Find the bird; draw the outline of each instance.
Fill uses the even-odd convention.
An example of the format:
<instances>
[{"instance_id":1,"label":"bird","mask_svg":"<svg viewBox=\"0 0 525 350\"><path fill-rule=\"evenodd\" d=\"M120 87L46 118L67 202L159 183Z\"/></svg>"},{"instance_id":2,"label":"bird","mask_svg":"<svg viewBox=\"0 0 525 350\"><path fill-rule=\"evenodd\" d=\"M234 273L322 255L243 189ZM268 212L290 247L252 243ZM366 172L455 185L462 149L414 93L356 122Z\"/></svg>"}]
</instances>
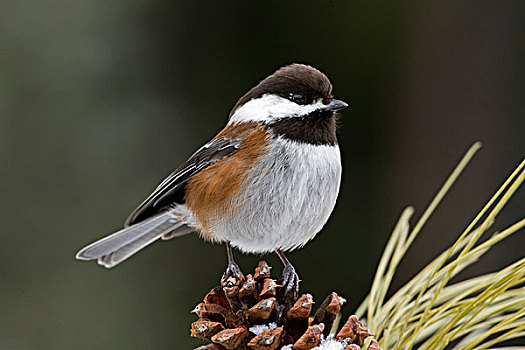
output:
<instances>
[{"instance_id":1,"label":"bird","mask_svg":"<svg viewBox=\"0 0 525 350\"><path fill-rule=\"evenodd\" d=\"M244 253L265 254L275 252L283 263L283 287L298 294L300 280L295 268L283 253L302 247L314 238L327 222L335 206L341 183L342 165L336 130L340 111L349 104L332 96L332 84L325 74L310 65L294 63L280 68L262 80L239 99L229 114L226 125L218 134L194 153L180 166L165 178L125 221L124 228L81 249L75 257L80 260L97 260L100 265L110 269L157 240L167 240L196 232L203 240L226 245L228 265L223 276L243 276L240 267L234 260L232 247Z\"/></svg>"}]
</instances>

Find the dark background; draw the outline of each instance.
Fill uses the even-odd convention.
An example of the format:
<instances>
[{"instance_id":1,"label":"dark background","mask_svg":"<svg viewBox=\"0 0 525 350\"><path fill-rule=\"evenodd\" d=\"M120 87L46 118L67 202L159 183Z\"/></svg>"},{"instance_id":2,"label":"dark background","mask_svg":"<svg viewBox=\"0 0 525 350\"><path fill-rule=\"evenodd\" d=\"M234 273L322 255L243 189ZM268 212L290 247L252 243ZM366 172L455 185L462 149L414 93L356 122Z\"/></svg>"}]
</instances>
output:
<instances>
[{"instance_id":1,"label":"dark background","mask_svg":"<svg viewBox=\"0 0 525 350\"><path fill-rule=\"evenodd\" d=\"M393 284L399 286L452 242L525 155L525 1L441 1L437 2L344 1L314 2L294 1L216 1L94 0L50 1L25 0L0 2L0 349L189 349L200 343L189 337L190 323L196 319L189 311L220 278L226 262L225 247L208 244L193 235L154 245L109 272L93 263L75 262L74 255L80 247L116 229L163 177L222 128L231 107L244 92L281 65L293 62L310 63L330 76L336 96L351 103L344 113L339 131L344 165L343 185L338 205L323 233L303 249L289 255L304 282L301 286L320 300L333 289L350 300L343 310L349 315L366 294L384 244L403 207L415 204L418 217L463 153L477 139L485 145L413 245ZM525 246L522 232L497 247L463 277L491 271L522 256ZM497 221L493 230L504 228L522 217L525 197L522 188ZM251 271L260 257L235 255L245 271ZM280 265L275 257L265 257L280 274Z\"/></svg>"}]
</instances>

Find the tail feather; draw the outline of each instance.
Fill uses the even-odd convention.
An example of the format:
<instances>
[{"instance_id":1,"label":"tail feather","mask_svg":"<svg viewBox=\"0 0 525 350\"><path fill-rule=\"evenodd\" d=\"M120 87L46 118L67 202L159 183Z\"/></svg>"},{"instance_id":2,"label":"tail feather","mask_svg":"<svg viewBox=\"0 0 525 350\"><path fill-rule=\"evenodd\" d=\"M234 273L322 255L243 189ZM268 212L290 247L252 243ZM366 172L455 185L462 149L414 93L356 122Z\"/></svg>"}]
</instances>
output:
<instances>
[{"instance_id":1,"label":"tail feather","mask_svg":"<svg viewBox=\"0 0 525 350\"><path fill-rule=\"evenodd\" d=\"M147 233L126 245L119 248L106 255L101 256L97 260L99 264L107 268L110 268L123 261L143 248L160 238L160 236L157 230L152 231Z\"/></svg>"},{"instance_id":2,"label":"tail feather","mask_svg":"<svg viewBox=\"0 0 525 350\"><path fill-rule=\"evenodd\" d=\"M77 253L76 258L82 260L92 260L97 259L98 263L106 268L110 268L123 261L140 250L163 236L173 232L177 233L179 230L184 233L190 232L183 221L176 215L172 212L166 212L152 218L123 229L91 244L82 249Z\"/></svg>"}]
</instances>

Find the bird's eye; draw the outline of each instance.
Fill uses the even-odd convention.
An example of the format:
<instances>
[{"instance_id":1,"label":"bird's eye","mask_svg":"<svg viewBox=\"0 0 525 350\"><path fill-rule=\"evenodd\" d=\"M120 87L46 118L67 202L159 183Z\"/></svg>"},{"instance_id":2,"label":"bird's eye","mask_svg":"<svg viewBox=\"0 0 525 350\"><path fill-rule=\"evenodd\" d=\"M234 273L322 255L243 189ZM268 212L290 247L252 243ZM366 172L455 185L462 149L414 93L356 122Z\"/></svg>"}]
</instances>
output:
<instances>
[{"instance_id":1,"label":"bird's eye","mask_svg":"<svg viewBox=\"0 0 525 350\"><path fill-rule=\"evenodd\" d=\"M290 99L294 102L298 104L304 104L306 103L306 99L304 95L300 94L291 94L290 97Z\"/></svg>"}]
</instances>

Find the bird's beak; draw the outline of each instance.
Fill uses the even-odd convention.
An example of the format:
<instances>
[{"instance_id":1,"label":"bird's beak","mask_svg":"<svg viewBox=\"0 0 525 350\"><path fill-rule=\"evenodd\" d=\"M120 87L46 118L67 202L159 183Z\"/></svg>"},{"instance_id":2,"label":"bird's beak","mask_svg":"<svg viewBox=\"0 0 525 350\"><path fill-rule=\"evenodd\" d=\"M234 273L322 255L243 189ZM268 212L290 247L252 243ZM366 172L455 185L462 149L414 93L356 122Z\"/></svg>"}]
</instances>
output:
<instances>
[{"instance_id":1,"label":"bird's beak","mask_svg":"<svg viewBox=\"0 0 525 350\"><path fill-rule=\"evenodd\" d=\"M338 111L348 107L348 104L345 102L340 100L334 99L332 99L330 103L325 106L325 109L331 111Z\"/></svg>"}]
</instances>

